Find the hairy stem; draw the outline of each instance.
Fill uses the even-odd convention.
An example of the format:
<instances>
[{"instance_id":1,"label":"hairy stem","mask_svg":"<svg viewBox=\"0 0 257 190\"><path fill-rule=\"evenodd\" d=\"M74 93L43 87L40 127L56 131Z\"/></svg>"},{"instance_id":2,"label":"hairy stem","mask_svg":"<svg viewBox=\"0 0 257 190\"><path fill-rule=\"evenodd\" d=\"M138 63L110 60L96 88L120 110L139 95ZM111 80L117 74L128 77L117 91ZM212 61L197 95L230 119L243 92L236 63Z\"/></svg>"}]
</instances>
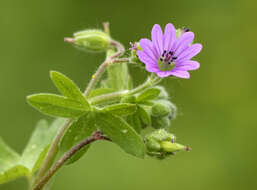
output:
<instances>
[{"instance_id":1,"label":"hairy stem","mask_svg":"<svg viewBox=\"0 0 257 190\"><path fill-rule=\"evenodd\" d=\"M77 152L83 148L85 146L98 140L111 140L107 137L103 136L102 132L96 131L93 135L80 142L80 143L72 147L71 150L70 150L64 154L62 158L59 159L50 169L43 178L41 178L39 182L33 189L34 190L41 190L47 183L50 179L63 165L63 164Z\"/></svg>"},{"instance_id":2,"label":"hairy stem","mask_svg":"<svg viewBox=\"0 0 257 190\"><path fill-rule=\"evenodd\" d=\"M42 166L39 171L35 180L35 183L37 183L43 176L46 172L51 166L57 153L58 148L58 144L59 142L66 130L69 126L71 122L71 119L68 119L58 133L50 147L48 152L46 156L46 158L43 163Z\"/></svg>"},{"instance_id":3,"label":"hairy stem","mask_svg":"<svg viewBox=\"0 0 257 190\"><path fill-rule=\"evenodd\" d=\"M118 101L123 97L136 94L148 88L157 84L161 81L161 79L154 75L151 75L146 81L146 82L139 86L131 90L126 90L118 92L111 93L99 96L94 97L90 99L89 100L92 105L95 105L100 104L104 102L107 102Z\"/></svg>"},{"instance_id":4,"label":"hairy stem","mask_svg":"<svg viewBox=\"0 0 257 190\"><path fill-rule=\"evenodd\" d=\"M86 98L90 93L91 91L95 86L100 79L106 68L106 67L114 61L114 59L122 55L125 51L123 45L118 42L113 40L111 43L111 45L117 48L117 52L111 56L106 58L106 61L103 62L97 70L95 74L93 75L91 80L88 85L84 94Z\"/></svg>"},{"instance_id":5,"label":"hairy stem","mask_svg":"<svg viewBox=\"0 0 257 190\"><path fill-rule=\"evenodd\" d=\"M119 62L128 62L128 59L124 58L116 58L122 55L125 51L123 45L118 42L113 40L112 42L111 40L111 45L115 47L117 50L117 52L108 58L106 60L97 70L95 74L93 76L89 84L84 93L84 95L86 98L97 83L108 65L111 64ZM71 119L68 119L64 125L58 133L50 147L45 160L44 161L35 179L34 184L38 183L39 181L44 175L51 166L56 156L58 149L58 145L60 140L69 126L71 122Z\"/></svg>"}]
</instances>

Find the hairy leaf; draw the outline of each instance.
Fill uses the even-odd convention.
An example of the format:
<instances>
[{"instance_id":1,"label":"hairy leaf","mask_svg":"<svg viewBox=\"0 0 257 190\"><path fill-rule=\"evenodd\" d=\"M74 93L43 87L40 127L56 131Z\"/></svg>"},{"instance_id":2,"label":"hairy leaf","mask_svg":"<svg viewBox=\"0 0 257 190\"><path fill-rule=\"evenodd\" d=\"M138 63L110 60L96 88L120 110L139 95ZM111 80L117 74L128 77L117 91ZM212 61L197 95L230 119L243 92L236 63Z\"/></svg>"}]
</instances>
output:
<instances>
[{"instance_id":1,"label":"hairy leaf","mask_svg":"<svg viewBox=\"0 0 257 190\"><path fill-rule=\"evenodd\" d=\"M84 108L90 110L90 106L80 90L73 81L66 76L60 73L55 71L51 71L50 74L51 78L55 85L61 93L65 96L69 98L77 101L84 105Z\"/></svg>"},{"instance_id":2,"label":"hairy leaf","mask_svg":"<svg viewBox=\"0 0 257 190\"><path fill-rule=\"evenodd\" d=\"M156 99L160 93L160 89L156 88L150 88L148 89L147 89L140 94L137 98L137 102L141 102L151 100Z\"/></svg>"},{"instance_id":3,"label":"hairy leaf","mask_svg":"<svg viewBox=\"0 0 257 190\"><path fill-rule=\"evenodd\" d=\"M29 176L30 174L29 170L23 166L19 164L20 160L20 155L19 155L14 151L6 144L4 142L0 137L0 184L2 184L20 177L25 176Z\"/></svg>"},{"instance_id":4,"label":"hairy leaf","mask_svg":"<svg viewBox=\"0 0 257 190\"><path fill-rule=\"evenodd\" d=\"M110 88L100 88L92 90L90 94L89 93L89 98L92 98L93 97L102 95L110 93L115 92L115 90Z\"/></svg>"},{"instance_id":5,"label":"hairy leaf","mask_svg":"<svg viewBox=\"0 0 257 190\"><path fill-rule=\"evenodd\" d=\"M128 67L127 64L123 63L116 63L112 65L111 65L107 68L108 78L106 82L107 86L110 88L117 90L123 90L128 89L131 81L129 79ZM116 52L112 50L109 50L107 53L107 55L108 57L114 54Z\"/></svg>"},{"instance_id":6,"label":"hairy leaf","mask_svg":"<svg viewBox=\"0 0 257 190\"><path fill-rule=\"evenodd\" d=\"M126 116L132 114L137 110L137 106L134 104L125 103L121 103L119 104L115 104L107 106L102 109L102 111L111 113L115 115L124 116Z\"/></svg>"},{"instance_id":7,"label":"hairy leaf","mask_svg":"<svg viewBox=\"0 0 257 190\"><path fill-rule=\"evenodd\" d=\"M118 145L126 152L137 157L143 158L145 153L145 147L142 139L132 127L126 122L121 118L112 114L108 113L105 113L100 112L96 113L96 118L95 122L100 130L109 137L112 141Z\"/></svg>"},{"instance_id":8,"label":"hairy leaf","mask_svg":"<svg viewBox=\"0 0 257 190\"><path fill-rule=\"evenodd\" d=\"M42 162L45 157L50 144L53 140L53 139L57 134L57 133L62 126L66 120L61 118L57 118L53 123L54 124L48 125L48 124L46 120L40 120L37 125L22 155L21 160L21 164L25 166L27 168L33 173L34 172L39 168L42 163Z\"/></svg>"},{"instance_id":9,"label":"hairy leaf","mask_svg":"<svg viewBox=\"0 0 257 190\"><path fill-rule=\"evenodd\" d=\"M94 117L93 113L89 113L82 116L74 121L73 122L65 134L61 141L60 146L60 155L62 155L69 150L75 145L77 144L88 137L96 130ZM83 156L89 147L90 146L86 146L78 152L71 158L67 164L70 164L76 161L82 156Z\"/></svg>"},{"instance_id":10,"label":"hairy leaf","mask_svg":"<svg viewBox=\"0 0 257 190\"><path fill-rule=\"evenodd\" d=\"M65 97L52 94L47 94L41 93L43 94L37 94L28 96L27 99L30 104L41 112L52 116L63 117L72 118L77 117L83 114L88 111L81 103L71 99L69 99Z\"/></svg>"}]
</instances>

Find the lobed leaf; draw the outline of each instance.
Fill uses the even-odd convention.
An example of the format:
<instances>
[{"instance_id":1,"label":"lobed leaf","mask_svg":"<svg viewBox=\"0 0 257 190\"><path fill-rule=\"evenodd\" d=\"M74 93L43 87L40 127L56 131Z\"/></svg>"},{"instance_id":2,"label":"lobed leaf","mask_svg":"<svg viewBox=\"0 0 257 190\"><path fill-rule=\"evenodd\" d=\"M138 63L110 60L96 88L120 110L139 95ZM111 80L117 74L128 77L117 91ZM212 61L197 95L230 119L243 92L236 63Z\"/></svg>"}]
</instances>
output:
<instances>
[{"instance_id":1,"label":"lobed leaf","mask_svg":"<svg viewBox=\"0 0 257 190\"><path fill-rule=\"evenodd\" d=\"M138 96L136 101L139 102L140 102L156 99L159 95L161 91L159 90L161 89L155 88L150 88L148 89L147 89L144 91Z\"/></svg>"},{"instance_id":2,"label":"lobed leaf","mask_svg":"<svg viewBox=\"0 0 257 190\"><path fill-rule=\"evenodd\" d=\"M71 99L62 96L51 94L41 93L43 94L37 94L28 96L27 99L30 104L41 112L48 115L60 117L64 117L71 118L78 117L88 111L88 109L84 107L81 103Z\"/></svg>"},{"instance_id":3,"label":"lobed leaf","mask_svg":"<svg viewBox=\"0 0 257 190\"><path fill-rule=\"evenodd\" d=\"M79 102L83 105L85 109L90 110L90 106L88 102L80 90L74 82L66 76L60 73L55 71L51 71L50 74L51 78L55 85L62 94L67 97L71 99L75 100Z\"/></svg>"},{"instance_id":4,"label":"lobed leaf","mask_svg":"<svg viewBox=\"0 0 257 190\"><path fill-rule=\"evenodd\" d=\"M60 155L62 155L72 148L72 147L88 137L96 130L95 123L95 119L93 113L88 113L73 121L73 122L63 137L60 144ZM90 146L86 146L78 152L69 160L67 164L70 164L76 161L85 154L89 147Z\"/></svg>"},{"instance_id":5,"label":"lobed leaf","mask_svg":"<svg viewBox=\"0 0 257 190\"><path fill-rule=\"evenodd\" d=\"M19 164L20 159L20 155L14 151L0 138L0 184L2 184L10 181L19 177L25 176L29 176L30 174L29 170L23 166Z\"/></svg>"},{"instance_id":6,"label":"lobed leaf","mask_svg":"<svg viewBox=\"0 0 257 190\"><path fill-rule=\"evenodd\" d=\"M30 170L33 173L40 167L46 155L48 149L55 136L66 120L61 118L58 118L50 125L49 126L46 120L40 120L36 126L36 127L26 147L23 152L20 163Z\"/></svg>"},{"instance_id":7,"label":"lobed leaf","mask_svg":"<svg viewBox=\"0 0 257 190\"><path fill-rule=\"evenodd\" d=\"M108 113L98 112L96 115L95 123L96 123L98 128L105 134L115 143L121 147L124 151L130 154L140 158L143 158L145 153L145 147L142 139L132 127L126 122L121 118L112 114Z\"/></svg>"},{"instance_id":8,"label":"lobed leaf","mask_svg":"<svg viewBox=\"0 0 257 190\"><path fill-rule=\"evenodd\" d=\"M93 97L102 95L110 93L115 92L115 90L110 88L100 88L92 90L90 94L89 93L89 98L92 98Z\"/></svg>"},{"instance_id":9,"label":"lobed leaf","mask_svg":"<svg viewBox=\"0 0 257 190\"><path fill-rule=\"evenodd\" d=\"M102 111L111 113L115 115L124 116L130 115L136 112L137 108L138 107L134 104L125 103L121 103L119 104L115 104L107 106L102 109Z\"/></svg>"}]
</instances>

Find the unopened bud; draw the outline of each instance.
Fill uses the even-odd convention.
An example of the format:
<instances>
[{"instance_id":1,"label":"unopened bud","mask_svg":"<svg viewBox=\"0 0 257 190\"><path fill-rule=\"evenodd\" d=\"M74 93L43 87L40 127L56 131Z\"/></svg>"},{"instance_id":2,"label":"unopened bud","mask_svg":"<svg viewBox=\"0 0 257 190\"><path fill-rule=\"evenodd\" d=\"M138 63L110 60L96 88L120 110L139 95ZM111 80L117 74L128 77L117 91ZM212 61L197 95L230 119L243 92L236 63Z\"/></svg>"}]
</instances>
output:
<instances>
[{"instance_id":1,"label":"unopened bud","mask_svg":"<svg viewBox=\"0 0 257 190\"><path fill-rule=\"evenodd\" d=\"M72 43L79 48L80 48L87 51L97 52L106 51L108 48L111 41L111 40L110 36L106 33L100 30L86 30L75 33L74 32L73 38L65 38L65 41L71 43Z\"/></svg>"},{"instance_id":2,"label":"unopened bud","mask_svg":"<svg viewBox=\"0 0 257 190\"><path fill-rule=\"evenodd\" d=\"M177 143L173 143L169 141L164 141L160 143L161 148L164 152L168 152L171 153L183 150L188 150L188 147Z\"/></svg>"},{"instance_id":3,"label":"unopened bud","mask_svg":"<svg viewBox=\"0 0 257 190\"><path fill-rule=\"evenodd\" d=\"M156 117L152 116L151 119L152 123L152 127L156 129L160 129L167 128L170 126L170 121L169 117Z\"/></svg>"},{"instance_id":4,"label":"unopened bud","mask_svg":"<svg viewBox=\"0 0 257 190\"><path fill-rule=\"evenodd\" d=\"M157 117L163 117L169 115L171 112L171 110L168 104L165 104L165 102L160 102L158 101L157 103L156 101L152 107L152 116Z\"/></svg>"},{"instance_id":5,"label":"unopened bud","mask_svg":"<svg viewBox=\"0 0 257 190\"><path fill-rule=\"evenodd\" d=\"M175 136L172 134L163 129L158 129L160 130L155 130L155 131L145 136L145 143L147 150L147 154L151 156L164 159L165 158L170 155L173 155L178 151L184 150L189 151L189 147L174 142L175 140Z\"/></svg>"}]
</instances>

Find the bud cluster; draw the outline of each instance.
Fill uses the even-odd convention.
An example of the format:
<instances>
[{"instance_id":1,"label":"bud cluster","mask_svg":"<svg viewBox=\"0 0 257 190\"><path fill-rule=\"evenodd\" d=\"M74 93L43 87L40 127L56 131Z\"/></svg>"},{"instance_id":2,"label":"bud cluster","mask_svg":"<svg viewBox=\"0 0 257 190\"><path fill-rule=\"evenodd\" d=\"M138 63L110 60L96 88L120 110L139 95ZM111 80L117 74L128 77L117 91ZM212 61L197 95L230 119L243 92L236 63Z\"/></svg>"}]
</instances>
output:
<instances>
[{"instance_id":1,"label":"bud cluster","mask_svg":"<svg viewBox=\"0 0 257 190\"><path fill-rule=\"evenodd\" d=\"M189 147L176 143L175 142L175 136L164 129L158 129L160 130L156 130L149 134L145 136L145 142L147 150L147 154L154 157L161 159L163 159L170 155L174 155L177 151L185 150L188 151L189 149Z\"/></svg>"}]
</instances>

